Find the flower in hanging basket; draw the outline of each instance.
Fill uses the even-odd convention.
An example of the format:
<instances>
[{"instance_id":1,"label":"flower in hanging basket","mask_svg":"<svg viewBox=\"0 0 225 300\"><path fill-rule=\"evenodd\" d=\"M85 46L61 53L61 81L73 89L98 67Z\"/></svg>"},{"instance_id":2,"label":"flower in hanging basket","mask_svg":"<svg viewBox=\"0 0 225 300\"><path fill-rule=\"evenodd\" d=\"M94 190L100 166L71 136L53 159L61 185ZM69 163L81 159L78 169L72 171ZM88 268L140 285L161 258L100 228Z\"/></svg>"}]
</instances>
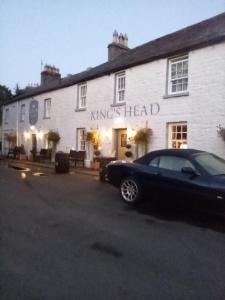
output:
<instances>
[{"instance_id":1,"label":"flower in hanging basket","mask_svg":"<svg viewBox=\"0 0 225 300\"><path fill-rule=\"evenodd\" d=\"M48 134L48 140L49 142L53 142L57 144L59 142L60 138L60 136L58 132L54 131L49 131Z\"/></svg>"},{"instance_id":2,"label":"flower in hanging basket","mask_svg":"<svg viewBox=\"0 0 225 300\"><path fill-rule=\"evenodd\" d=\"M10 143L15 143L17 138L16 135L17 134L12 133L8 133L6 136L6 140Z\"/></svg>"},{"instance_id":3,"label":"flower in hanging basket","mask_svg":"<svg viewBox=\"0 0 225 300\"><path fill-rule=\"evenodd\" d=\"M95 150L94 153L94 155L98 157L98 156L102 155L101 154L100 150Z\"/></svg>"},{"instance_id":4,"label":"flower in hanging basket","mask_svg":"<svg viewBox=\"0 0 225 300\"><path fill-rule=\"evenodd\" d=\"M141 128L143 129L139 129L136 134L135 133L134 140L135 144L148 144L149 141L151 136L152 136L153 132L151 128Z\"/></svg>"}]
</instances>

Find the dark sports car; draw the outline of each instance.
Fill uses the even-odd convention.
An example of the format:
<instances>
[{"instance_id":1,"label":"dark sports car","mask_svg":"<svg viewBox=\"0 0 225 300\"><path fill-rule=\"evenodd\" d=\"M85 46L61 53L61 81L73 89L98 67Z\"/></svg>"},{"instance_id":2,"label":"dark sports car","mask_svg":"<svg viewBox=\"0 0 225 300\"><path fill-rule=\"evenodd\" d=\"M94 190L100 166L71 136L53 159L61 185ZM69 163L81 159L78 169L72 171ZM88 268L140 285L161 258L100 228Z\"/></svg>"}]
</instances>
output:
<instances>
[{"instance_id":1,"label":"dark sports car","mask_svg":"<svg viewBox=\"0 0 225 300\"><path fill-rule=\"evenodd\" d=\"M200 199L205 198L217 201L225 201L225 160L213 154L207 152L191 149L165 149L151 152L131 163L120 161L111 162L107 167L107 173L108 181L115 186L120 188L120 193L123 200L130 205L140 201L143 195L154 196L162 193L167 195L172 198L177 195L182 198L191 197L196 197Z\"/></svg>"}]
</instances>

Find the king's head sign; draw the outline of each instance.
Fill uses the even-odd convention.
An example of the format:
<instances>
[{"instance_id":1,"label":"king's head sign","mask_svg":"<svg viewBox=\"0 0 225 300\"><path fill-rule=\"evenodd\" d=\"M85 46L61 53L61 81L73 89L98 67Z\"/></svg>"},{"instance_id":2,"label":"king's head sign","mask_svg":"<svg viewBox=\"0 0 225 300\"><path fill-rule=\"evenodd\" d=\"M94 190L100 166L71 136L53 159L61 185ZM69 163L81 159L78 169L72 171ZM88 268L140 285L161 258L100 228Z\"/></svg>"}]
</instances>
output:
<instances>
[{"instance_id":1,"label":"king's head sign","mask_svg":"<svg viewBox=\"0 0 225 300\"><path fill-rule=\"evenodd\" d=\"M31 125L35 125L37 123L38 119L38 102L37 100L33 100L30 102L29 113L29 121Z\"/></svg>"}]
</instances>

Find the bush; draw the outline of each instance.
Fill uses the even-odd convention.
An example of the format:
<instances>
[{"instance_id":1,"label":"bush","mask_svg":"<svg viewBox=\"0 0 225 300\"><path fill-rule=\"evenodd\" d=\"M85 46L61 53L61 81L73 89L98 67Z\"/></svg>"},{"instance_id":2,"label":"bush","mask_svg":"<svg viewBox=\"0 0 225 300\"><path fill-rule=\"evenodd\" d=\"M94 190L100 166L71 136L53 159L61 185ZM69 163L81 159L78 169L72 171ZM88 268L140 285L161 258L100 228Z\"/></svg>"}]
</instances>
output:
<instances>
[{"instance_id":1,"label":"bush","mask_svg":"<svg viewBox=\"0 0 225 300\"><path fill-rule=\"evenodd\" d=\"M131 144L127 144L126 147L127 149L131 149L132 145L131 147Z\"/></svg>"},{"instance_id":2,"label":"bush","mask_svg":"<svg viewBox=\"0 0 225 300\"><path fill-rule=\"evenodd\" d=\"M125 153L125 155L127 158L131 158L133 155L133 153L129 150L128 149Z\"/></svg>"},{"instance_id":3,"label":"bush","mask_svg":"<svg viewBox=\"0 0 225 300\"><path fill-rule=\"evenodd\" d=\"M98 157L99 155L100 157L101 153L99 150L95 150L94 153L94 155Z\"/></svg>"}]
</instances>

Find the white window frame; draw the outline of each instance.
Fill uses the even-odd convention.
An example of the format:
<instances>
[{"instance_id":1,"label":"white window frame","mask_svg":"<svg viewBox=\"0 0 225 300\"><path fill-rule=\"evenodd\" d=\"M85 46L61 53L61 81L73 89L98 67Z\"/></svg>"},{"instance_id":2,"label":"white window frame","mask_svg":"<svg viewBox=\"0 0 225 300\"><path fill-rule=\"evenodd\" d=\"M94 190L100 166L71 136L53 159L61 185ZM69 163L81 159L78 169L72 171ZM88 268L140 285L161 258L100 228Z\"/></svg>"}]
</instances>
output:
<instances>
[{"instance_id":1,"label":"white window frame","mask_svg":"<svg viewBox=\"0 0 225 300\"><path fill-rule=\"evenodd\" d=\"M115 75L115 102L116 104L125 103L125 99L126 83L126 74L125 72L121 72L116 74Z\"/></svg>"},{"instance_id":2,"label":"white window frame","mask_svg":"<svg viewBox=\"0 0 225 300\"><path fill-rule=\"evenodd\" d=\"M86 128L77 128L77 151L86 151Z\"/></svg>"},{"instance_id":3,"label":"white window frame","mask_svg":"<svg viewBox=\"0 0 225 300\"><path fill-rule=\"evenodd\" d=\"M167 91L168 95L177 95L181 94L188 93L188 88L189 80L188 75L189 69L188 71L189 65L189 59L188 55L183 56L169 59L168 64L168 84ZM173 87L177 89L173 91ZM187 67L185 69L184 65L185 66Z\"/></svg>"},{"instance_id":4,"label":"white window frame","mask_svg":"<svg viewBox=\"0 0 225 300\"><path fill-rule=\"evenodd\" d=\"M4 123L7 124L9 123L9 108L6 108L5 110Z\"/></svg>"},{"instance_id":5,"label":"white window frame","mask_svg":"<svg viewBox=\"0 0 225 300\"><path fill-rule=\"evenodd\" d=\"M178 122L176 123L168 123L168 148L176 149L183 148L183 149L188 147L188 126L187 122ZM181 127L181 130L179 131L178 127ZM186 131L185 129L186 126Z\"/></svg>"},{"instance_id":6,"label":"white window frame","mask_svg":"<svg viewBox=\"0 0 225 300\"><path fill-rule=\"evenodd\" d=\"M25 120L25 104L21 104L20 109L20 122L24 122Z\"/></svg>"},{"instance_id":7,"label":"white window frame","mask_svg":"<svg viewBox=\"0 0 225 300\"><path fill-rule=\"evenodd\" d=\"M49 119L51 116L51 98L48 98L44 100L44 119Z\"/></svg>"},{"instance_id":8,"label":"white window frame","mask_svg":"<svg viewBox=\"0 0 225 300\"><path fill-rule=\"evenodd\" d=\"M78 92L77 107L78 111L79 109L83 110L81 109L86 109L87 105L87 83L83 83L78 85Z\"/></svg>"}]
</instances>

